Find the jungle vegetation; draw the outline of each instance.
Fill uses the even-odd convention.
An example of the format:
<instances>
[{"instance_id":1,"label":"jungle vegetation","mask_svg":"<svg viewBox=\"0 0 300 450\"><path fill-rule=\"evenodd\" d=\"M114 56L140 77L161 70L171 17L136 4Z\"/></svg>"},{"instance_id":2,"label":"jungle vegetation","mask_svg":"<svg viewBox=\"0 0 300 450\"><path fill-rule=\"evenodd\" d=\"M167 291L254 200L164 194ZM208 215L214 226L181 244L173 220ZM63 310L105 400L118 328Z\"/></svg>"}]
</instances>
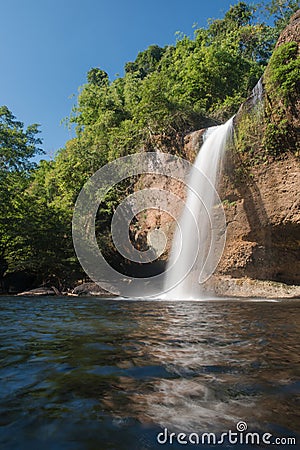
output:
<instances>
[{"instance_id":1,"label":"jungle vegetation","mask_svg":"<svg viewBox=\"0 0 300 450\"><path fill-rule=\"evenodd\" d=\"M37 163L33 163L33 157L42 153L38 125L32 125L26 129L6 106L0 107L0 187L1 205L0 228L0 279L10 272L26 271L35 275L40 283L52 282L61 288L82 275L73 250L71 232L72 213L77 196L87 179L98 169L112 160L132 153L156 149L182 155L183 137L190 132L212 123L220 123L230 117L247 97L263 73L270 58L280 32L286 25L292 13L298 8L297 1L289 0L273 0L261 5L252 6L241 1L230 7L222 19L209 20L206 28L195 29L193 38L178 33L175 45L163 47L153 45L138 54L135 61L125 63L124 75L111 80L103 68L92 68L88 71L86 84L81 87L76 106L68 120L69 124L76 127L76 137L65 144L51 161L42 159ZM103 242L107 242L110 218L121 195L117 187L109 193L99 210L98 219L103 237Z\"/></svg>"}]
</instances>

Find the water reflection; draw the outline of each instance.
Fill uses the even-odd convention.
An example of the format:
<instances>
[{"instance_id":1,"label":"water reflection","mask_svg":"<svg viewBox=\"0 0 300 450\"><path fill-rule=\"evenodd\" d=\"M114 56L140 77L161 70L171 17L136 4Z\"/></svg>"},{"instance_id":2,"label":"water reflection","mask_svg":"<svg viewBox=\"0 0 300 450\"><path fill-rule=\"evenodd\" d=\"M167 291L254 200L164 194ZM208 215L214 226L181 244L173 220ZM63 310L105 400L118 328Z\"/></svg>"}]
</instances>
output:
<instances>
[{"instance_id":1,"label":"water reflection","mask_svg":"<svg viewBox=\"0 0 300 450\"><path fill-rule=\"evenodd\" d=\"M270 320L271 307L264 305L254 309L252 305L213 305L183 304L175 303L163 312L165 330L161 329L161 323L157 323L148 328L150 336L159 335L164 338L155 343L155 337L146 350L151 360L156 359L160 365L166 367L169 373L175 375L175 379L166 379L154 381L152 391L147 395L145 413L160 425L179 430L197 430L228 429L241 418L245 418L256 428L264 426L275 420L288 429L291 425L291 418L297 410L286 412L294 398L297 376L295 368L299 361L299 353L294 347L296 336L288 332L297 324L298 316L291 316L282 309L279 317ZM141 404L145 403L145 397L138 396ZM294 417L294 427L298 423Z\"/></svg>"},{"instance_id":2,"label":"water reflection","mask_svg":"<svg viewBox=\"0 0 300 450\"><path fill-rule=\"evenodd\" d=\"M143 302L89 299L45 299L31 300L2 298L0 306L1 334L1 357L0 418L2 442L9 449L45 448L104 449L114 448L131 449L155 448L155 432L165 426L172 430L197 432L232 429L239 420L245 420L251 428L281 434L295 434L299 421L297 399L299 402L299 315L300 303L296 301L277 303L219 302L194 303L190 302Z\"/></svg>"}]
</instances>

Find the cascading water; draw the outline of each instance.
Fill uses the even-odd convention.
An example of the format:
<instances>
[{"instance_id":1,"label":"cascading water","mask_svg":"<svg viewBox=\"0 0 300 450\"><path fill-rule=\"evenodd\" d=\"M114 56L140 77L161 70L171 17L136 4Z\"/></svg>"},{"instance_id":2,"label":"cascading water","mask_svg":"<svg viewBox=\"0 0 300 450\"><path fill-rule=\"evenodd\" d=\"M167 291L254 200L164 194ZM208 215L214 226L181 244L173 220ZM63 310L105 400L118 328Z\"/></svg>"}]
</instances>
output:
<instances>
[{"instance_id":1,"label":"cascading water","mask_svg":"<svg viewBox=\"0 0 300 450\"><path fill-rule=\"evenodd\" d=\"M177 299L200 298L201 294L201 284L208 279L217 266L225 244L226 228L224 212L215 189L218 183L223 158L227 141L232 132L233 117L224 124L208 129L206 138L195 161L189 180L186 202L175 233L166 273L165 286L166 298Z\"/></svg>"},{"instance_id":2,"label":"cascading water","mask_svg":"<svg viewBox=\"0 0 300 450\"><path fill-rule=\"evenodd\" d=\"M253 107L254 106L260 105L259 104L263 98L264 94L262 76L254 87L252 91L252 97L251 95Z\"/></svg>"}]
</instances>

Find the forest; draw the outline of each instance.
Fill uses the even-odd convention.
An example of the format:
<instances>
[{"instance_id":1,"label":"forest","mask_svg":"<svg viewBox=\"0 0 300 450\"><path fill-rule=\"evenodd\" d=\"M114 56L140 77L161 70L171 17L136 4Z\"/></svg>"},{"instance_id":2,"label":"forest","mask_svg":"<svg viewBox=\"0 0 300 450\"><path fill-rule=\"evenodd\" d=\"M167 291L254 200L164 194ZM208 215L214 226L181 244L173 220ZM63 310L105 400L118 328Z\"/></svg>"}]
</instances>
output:
<instances>
[{"instance_id":1,"label":"forest","mask_svg":"<svg viewBox=\"0 0 300 450\"><path fill-rule=\"evenodd\" d=\"M103 68L94 67L88 71L86 84L81 87L77 102L67 122L76 129L76 137L67 142L63 148L58 149L53 160L43 159L42 141L39 137L39 125L34 124L26 128L7 106L0 107L0 191L1 203L0 228L0 283L4 292L11 275L22 274L32 278L35 285L50 284L61 290L66 289L84 276L73 249L71 228L74 205L77 197L84 184L100 167L122 156L138 152L161 150L183 157L183 139L186 134L205 127L223 122L234 114L249 95L266 68L279 35L287 24L291 15L298 9L298 2L293 0L272 0L259 5L250 5L241 1L230 7L222 19L209 20L206 28L195 29L193 38L178 33L174 45L163 47L153 45L138 54L135 61L125 63L124 75L111 80ZM130 191L130 183L109 191L105 202L100 205L98 216L99 244L107 248L107 258L114 258L109 239L111 217L125 189ZM295 77L289 80L289 89L297 82ZM294 61L295 69L299 76L299 64ZM290 47L291 59L294 53ZM275 156L280 158L280 151Z\"/></svg>"}]
</instances>

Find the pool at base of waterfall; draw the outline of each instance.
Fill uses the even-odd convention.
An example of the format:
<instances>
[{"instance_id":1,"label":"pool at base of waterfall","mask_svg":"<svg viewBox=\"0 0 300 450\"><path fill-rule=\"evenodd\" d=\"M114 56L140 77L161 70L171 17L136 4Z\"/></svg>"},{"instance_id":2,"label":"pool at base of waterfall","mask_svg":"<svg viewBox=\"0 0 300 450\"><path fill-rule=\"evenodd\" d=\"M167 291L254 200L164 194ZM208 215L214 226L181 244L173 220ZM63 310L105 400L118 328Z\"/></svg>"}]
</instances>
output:
<instances>
[{"instance_id":1,"label":"pool at base of waterfall","mask_svg":"<svg viewBox=\"0 0 300 450\"><path fill-rule=\"evenodd\" d=\"M270 302L262 300L172 301L131 300L65 297L22 298L1 296L0 301L0 350L1 358L0 379L0 447L6 450L23 450L98 449L138 450L162 448L210 448L214 445L232 448L261 448L279 438L274 448L286 448L284 439L299 439L299 408L300 300ZM246 440L247 432L254 441Z\"/></svg>"}]
</instances>

